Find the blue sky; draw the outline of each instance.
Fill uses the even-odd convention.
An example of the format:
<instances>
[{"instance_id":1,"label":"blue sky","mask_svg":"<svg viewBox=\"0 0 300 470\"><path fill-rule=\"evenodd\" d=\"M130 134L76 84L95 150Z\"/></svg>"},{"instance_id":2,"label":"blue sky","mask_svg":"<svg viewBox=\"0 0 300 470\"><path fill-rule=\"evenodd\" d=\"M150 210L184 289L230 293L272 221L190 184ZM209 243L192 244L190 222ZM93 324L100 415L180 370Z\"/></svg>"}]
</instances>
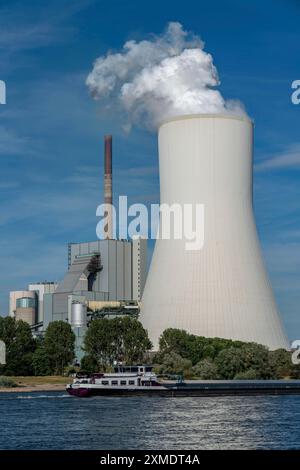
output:
<instances>
[{"instance_id":1,"label":"blue sky","mask_svg":"<svg viewBox=\"0 0 300 470\"><path fill-rule=\"evenodd\" d=\"M0 79L7 83L7 105L0 105L0 244L1 248L0 313L7 314L9 290L23 289L31 281L58 280L63 276L67 261L67 243L95 239L96 207L102 200L102 170L103 134L112 133L114 137L114 194L128 194L132 202L159 202L156 134L134 128L130 134L124 134L118 115L105 110L90 98L84 81L95 59L109 50L119 50L127 39L141 40L151 33L161 33L169 21L179 21L186 30L191 30L205 41L205 49L213 55L221 81L220 90L225 98L238 98L244 103L249 114L255 121L255 143L254 202L259 233L267 266L286 328L290 339L300 338L300 138L299 133L300 107L291 103L291 82L300 78L299 62L300 48L300 1L251 1L224 0L216 3L198 0L149 2L109 0L41 1L0 1Z\"/></svg>"}]
</instances>

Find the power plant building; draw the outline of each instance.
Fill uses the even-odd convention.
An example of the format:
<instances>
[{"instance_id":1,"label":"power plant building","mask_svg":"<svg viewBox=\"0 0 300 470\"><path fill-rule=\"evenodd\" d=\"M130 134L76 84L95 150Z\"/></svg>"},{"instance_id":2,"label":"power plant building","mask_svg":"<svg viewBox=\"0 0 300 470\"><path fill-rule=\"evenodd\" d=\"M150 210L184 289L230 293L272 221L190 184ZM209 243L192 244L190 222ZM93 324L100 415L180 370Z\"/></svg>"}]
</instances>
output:
<instances>
[{"instance_id":1,"label":"power plant building","mask_svg":"<svg viewBox=\"0 0 300 470\"><path fill-rule=\"evenodd\" d=\"M252 200L252 168L253 124L247 117L209 114L185 116L171 119L161 125L159 132L160 203L169 205L204 204L204 244L201 250L186 250L186 239L157 240L143 296L140 319L147 330L155 348L158 348L159 337L166 328L183 329L193 334L206 337L218 337L260 343L272 349L288 348L288 342L284 332L263 261L253 213Z\"/></svg>"},{"instance_id":2,"label":"power plant building","mask_svg":"<svg viewBox=\"0 0 300 470\"><path fill-rule=\"evenodd\" d=\"M10 292L9 303L9 315L14 317L18 320L24 320L32 326L43 322L43 315L44 317L43 308L44 294L49 293L53 293L57 287L57 283L45 281L27 285L29 290L23 291L14 291Z\"/></svg>"},{"instance_id":3,"label":"power plant building","mask_svg":"<svg viewBox=\"0 0 300 470\"><path fill-rule=\"evenodd\" d=\"M109 239L86 243L69 244L69 268L64 278L58 285L56 290L53 294L44 296L45 302L44 328L50 321L59 320L68 320L71 324L71 309L72 301L93 302L130 301L140 302L145 282L147 269L147 240L140 238L131 241Z\"/></svg>"},{"instance_id":4,"label":"power plant building","mask_svg":"<svg viewBox=\"0 0 300 470\"><path fill-rule=\"evenodd\" d=\"M58 285L56 282L52 282L45 281L27 285L28 286L28 290L36 293L37 301L36 307L37 309L36 319L36 323L40 323L43 322L44 316L44 295L54 293Z\"/></svg>"},{"instance_id":5,"label":"power plant building","mask_svg":"<svg viewBox=\"0 0 300 470\"><path fill-rule=\"evenodd\" d=\"M18 299L30 298L34 300L36 299L36 293L28 290L20 290L18 291L11 291L9 295L9 316L10 316L14 317L16 312L17 304Z\"/></svg>"},{"instance_id":6,"label":"power plant building","mask_svg":"<svg viewBox=\"0 0 300 470\"><path fill-rule=\"evenodd\" d=\"M68 268L62 281L58 283L40 283L30 284L27 291L10 292L10 315L28 322L36 334L43 334L51 322L59 320L68 321L72 327L76 337L76 356L79 361L83 354L81 346L91 317L105 316L112 317L118 315L130 314L137 315L139 310L147 273L147 242L145 238L137 237L132 240L123 240L113 239L113 221L111 207L113 201L112 192L112 136L107 134L104 138L104 201L106 208L107 223L104 228L103 239L84 243L69 243L68 248Z\"/></svg>"},{"instance_id":7,"label":"power plant building","mask_svg":"<svg viewBox=\"0 0 300 470\"><path fill-rule=\"evenodd\" d=\"M10 292L10 316L14 316L17 320L21 320L31 325L36 324L37 310L37 297L35 292L25 291L17 291L13 292Z\"/></svg>"}]
</instances>

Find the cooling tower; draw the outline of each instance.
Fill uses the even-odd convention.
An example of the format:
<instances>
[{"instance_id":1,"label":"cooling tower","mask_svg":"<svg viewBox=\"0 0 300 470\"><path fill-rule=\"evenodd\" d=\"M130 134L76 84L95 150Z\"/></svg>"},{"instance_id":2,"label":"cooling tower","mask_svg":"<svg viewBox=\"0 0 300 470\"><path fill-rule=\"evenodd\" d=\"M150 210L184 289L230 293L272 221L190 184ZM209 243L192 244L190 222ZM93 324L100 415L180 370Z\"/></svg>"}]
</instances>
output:
<instances>
[{"instance_id":1,"label":"cooling tower","mask_svg":"<svg viewBox=\"0 0 300 470\"><path fill-rule=\"evenodd\" d=\"M153 343L154 349L158 349L158 338L166 328L179 328L199 336L224 338L257 342L273 349L289 347L283 329L263 261L253 213L252 200L252 156L253 124L247 117L216 115L197 115L178 117L162 124L159 131L160 204L204 204L204 244L202 249L195 251L186 250L186 240L157 240L142 300L141 320Z\"/></svg>"}]
</instances>

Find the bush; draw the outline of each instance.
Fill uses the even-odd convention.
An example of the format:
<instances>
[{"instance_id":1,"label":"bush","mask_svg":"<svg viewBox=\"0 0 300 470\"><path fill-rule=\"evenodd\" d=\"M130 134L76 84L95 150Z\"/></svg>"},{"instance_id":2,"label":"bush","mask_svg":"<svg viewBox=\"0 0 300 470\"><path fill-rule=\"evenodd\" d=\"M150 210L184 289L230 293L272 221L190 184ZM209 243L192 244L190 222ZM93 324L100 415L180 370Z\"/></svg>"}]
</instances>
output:
<instances>
[{"instance_id":1,"label":"bush","mask_svg":"<svg viewBox=\"0 0 300 470\"><path fill-rule=\"evenodd\" d=\"M213 360L213 361L222 350L232 347L239 348L246 344L240 341L236 341L220 338L209 338L198 336L188 333L184 330L168 328L161 334L159 341L159 352L156 357L157 361L160 362L163 355L167 353L174 352L178 354L182 357L191 361L194 366L200 361L206 358Z\"/></svg>"},{"instance_id":2,"label":"bush","mask_svg":"<svg viewBox=\"0 0 300 470\"><path fill-rule=\"evenodd\" d=\"M269 352L268 348L262 345L254 343L247 343L241 347L244 370L253 369L256 371L257 377L259 379L268 379L272 378L272 372L269 361Z\"/></svg>"},{"instance_id":3,"label":"bush","mask_svg":"<svg viewBox=\"0 0 300 470\"><path fill-rule=\"evenodd\" d=\"M283 349L279 349L277 350L269 352L269 362L273 379L279 379L289 377L293 374L293 366L291 358L291 353Z\"/></svg>"},{"instance_id":4,"label":"bush","mask_svg":"<svg viewBox=\"0 0 300 470\"><path fill-rule=\"evenodd\" d=\"M157 371L161 371L178 370L176 360L171 361L170 358L174 358L174 354L181 358L180 361L190 361L193 367L187 372L192 374L196 377L204 379L211 379L218 378L230 380L235 378L248 379L269 379L296 378L300 379L300 365L293 365L291 359L291 353L283 349L279 349L274 351L269 351L267 347L253 342L245 342L220 338L208 338L194 335L183 330L168 328L161 335L159 341L159 350L156 354L153 360ZM179 365L183 369L184 365Z\"/></svg>"},{"instance_id":5,"label":"bush","mask_svg":"<svg viewBox=\"0 0 300 470\"><path fill-rule=\"evenodd\" d=\"M63 375L67 377L77 374L79 371L80 373L80 367L75 365L69 365L65 367Z\"/></svg>"},{"instance_id":6,"label":"bush","mask_svg":"<svg viewBox=\"0 0 300 470\"><path fill-rule=\"evenodd\" d=\"M182 358L180 355L174 352L170 352L165 354L162 358L162 362L158 365L155 366L155 372L162 375L173 374L177 375L182 374L185 376L191 376L191 371L192 363L190 360Z\"/></svg>"},{"instance_id":7,"label":"bush","mask_svg":"<svg viewBox=\"0 0 300 470\"><path fill-rule=\"evenodd\" d=\"M80 371L85 373L90 374L94 373L99 372L98 364L96 359L89 355L85 355L82 359L80 365Z\"/></svg>"},{"instance_id":8,"label":"bush","mask_svg":"<svg viewBox=\"0 0 300 470\"><path fill-rule=\"evenodd\" d=\"M229 349L225 349L220 352L217 357L215 363L221 378L229 380L234 378L238 373L244 372L245 369L242 357L240 348L230 347Z\"/></svg>"},{"instance_id":9,"label":"bush","mask_svg":"<svg viewBox=\"0 0 300 470\"><path fill-rule=\"evenodd\" d=\"M212 360L208 359L202 359L204 360L198 362L192 369L192 372L194 375L196 377L203 380L214 380L219 378L218 369L217 367Z\"/></svg>"},{"instance_id":10,"label":"bush","mask_svg":"<svg viewBox=\"0 0 300 470\"><path fill-rule=\"evenodd\" d=\"M294 379L300 379L300 366L298 365L292 364L291 371L291 378Z\"/></svg>"},{"instance_id":11,"label":"bush","mask_svg":"<svg viewBox=\"0 0 300 470\"><path fill-rule=\"evenodd\" d=\"M255 380L260 378L259 375L259 373L254 369L248 369L247 371L238 373L234 378L236 380Z\"/></svg>"},{"instance_id":12,"label":"bush","mask_svg":"<svg viewBox=\"0 0 300 470\"><path fill-rule=\"evenodd\" d=\"M0 387L10 388L17 387L17 385L11 378L3 376L0 376Z\"/></svg>"}]
</instances>

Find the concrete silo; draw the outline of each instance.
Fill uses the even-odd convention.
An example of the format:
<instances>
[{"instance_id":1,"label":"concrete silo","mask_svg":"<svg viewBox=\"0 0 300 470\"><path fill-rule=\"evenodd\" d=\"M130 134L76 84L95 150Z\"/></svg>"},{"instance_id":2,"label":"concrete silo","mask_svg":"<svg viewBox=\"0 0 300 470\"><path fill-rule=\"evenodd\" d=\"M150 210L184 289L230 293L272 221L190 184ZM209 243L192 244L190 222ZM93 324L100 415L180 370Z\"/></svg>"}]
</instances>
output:
<instances>
[{"instance_id":1,"label":"concrete silo","mask_svg":"<svg viewBox=\"0 0 300 470\"><path fill-rule=\"evenodd\" d=\"M274 349L288 346L263 261L253 213L252 200L252 154L253 126L248 117L218 115L196 115L177 117L162 124L159 130L159 156L161 204L205 204L204 245L200 251L186 251L185 240L157 240L144 292L140 319L149 334L156 350L159 336L167 328L180 328L194 334L207 337L220 337L260 343Z\"/></svg>"}]
</instances>

